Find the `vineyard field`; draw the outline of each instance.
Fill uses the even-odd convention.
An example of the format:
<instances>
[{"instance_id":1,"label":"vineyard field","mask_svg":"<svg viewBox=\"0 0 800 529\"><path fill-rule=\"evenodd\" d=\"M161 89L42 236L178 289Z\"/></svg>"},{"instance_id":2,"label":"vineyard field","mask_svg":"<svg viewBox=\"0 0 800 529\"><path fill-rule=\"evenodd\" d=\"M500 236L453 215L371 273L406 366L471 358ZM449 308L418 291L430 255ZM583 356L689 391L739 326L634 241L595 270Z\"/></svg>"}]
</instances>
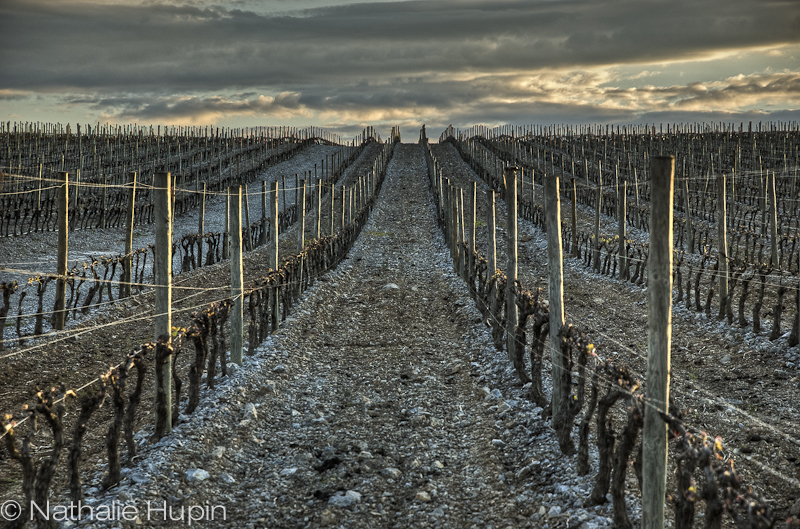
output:
<instances>
[{"instance_id":1,"label":"vineyard field","mask_svg":"<svg viewBox=\"0 0 800 529\"><path fill-rule=\"evenodd\" d=\"M448 127L434 143L423 129L381 138L371 126L350 142L322 129L89 128L5 128L0 135L0 323L0 411L7 413L0 443L0 504L23 507L17 525L50 526L32 504L87 505L51 526L91 526L178 526L192 516L203 527L639 527L646 509L642 493L653 478L644 469L644 415L654 408L668 436L664 514L667 527L800 527L800 180L800 132L794 123L606 127L602 126ZM653 160L672 156L671 348L668 410L648 396L648 296L661 270L650 250L661 219L653 218ZM156 240L161 196L169 198L171 220L171 336L155 337L156 267L167 251ZM99 519L96 513L116 503L133 509L131 519ZM561 296L554 298L553 240L560 240ZM69 233L65 274L56 272L63 235ZM156 188L154 174L169 172L171 191ZM59 206L64 172L70 183L66 209ZM242 291L234 290L239 249L243 265ZM64 295L66 323L58 325L58 297ZM242 209L230 201L243 189ZM556 197L561 224L553 224Z\"/></svg>"}]
</instances>

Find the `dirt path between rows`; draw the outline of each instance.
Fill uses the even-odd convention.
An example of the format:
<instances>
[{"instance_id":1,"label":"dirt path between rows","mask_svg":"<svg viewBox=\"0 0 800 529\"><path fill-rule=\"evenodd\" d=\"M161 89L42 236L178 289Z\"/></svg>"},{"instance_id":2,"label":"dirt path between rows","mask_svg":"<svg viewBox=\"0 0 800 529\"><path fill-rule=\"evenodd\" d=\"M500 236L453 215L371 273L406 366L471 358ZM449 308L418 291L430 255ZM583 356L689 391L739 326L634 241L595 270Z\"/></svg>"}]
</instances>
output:
<instances>
[{"instance_id":1,"label":"dirt path between rows","mask_svg":"<svg viewBox=\"0 0 800 529\"><path fill-rule=\"evenodd\" d=\"M555 496L554 476L569 478L575 474L558 468L556 443L546 426L532 417L533 405L519 398L522 389L490 389L500 361L463 284L454 274L435 220L420 146L398 145L378 201L361 237L342 264L306 293L298 309L214 395L204 399L199 410L157 445L146 449L140 466L127 470L122 484L98 501L136 504L140 523L181 528L186 522L168 520L201 505L213 508L193 511L212 527L408 527L533 526L547 512L552 526L566 525L572 514L579 523L592 518L595 527L607 524L603 509L562 514L586 487L563 486Z\"/></svg>"}]
</instances>

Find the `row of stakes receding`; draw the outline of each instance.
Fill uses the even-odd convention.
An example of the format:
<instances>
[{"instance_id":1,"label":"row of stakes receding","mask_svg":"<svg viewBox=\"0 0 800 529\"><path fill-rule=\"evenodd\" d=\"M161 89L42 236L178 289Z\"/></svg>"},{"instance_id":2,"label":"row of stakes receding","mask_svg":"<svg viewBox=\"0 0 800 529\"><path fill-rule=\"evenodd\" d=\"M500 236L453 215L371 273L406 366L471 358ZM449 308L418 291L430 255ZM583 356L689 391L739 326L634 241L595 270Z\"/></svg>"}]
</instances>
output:
<instances>
[{"instance_id":1,"label":"row of stakes receding","mask_svg":"<svg viewBox=\"0 0 800 529\"><path fill-rule=\"evenodd\" d=\"M142 425L142 397L148 386L155 399L150 400L155 419L151 441L156 442L169 433L182 414L191 415L200 403L202 374L206 375L206 390L214 390L218 364L223 377L229 373L230 363L241 365L269 335L278 329L306 289L345 257L366 223L378 195L399 135L394 128L390 142L382 144L375 157L366 164L372 169L356 179L342 207L347 222L332 233L304 242L299 252L278 263L277 222L270 223L273 236L268 255L271 270L267 275L245 286L242 277L242 252L244 248L241 226L242 209L234 198L231 202L231 295L196 310L182 327L173 325L169 302L171 279L164 264L155 271L156 339L124 355L122 361L81 388L73 389L64 387L38 390L33 404L5 417L3 439L5 448L22 469L22 513L10 527L22 527L32 518L41 527L56 527L55 520L30 505L47 505L56 471L65 451L67 459L66 479L68 483L70 504L77 510L84 498L81 468L83 441L88 428L106 428L105 449L108 465L100 489L105 491L120 482L122 465L132 465L138 449L134 434ZM168 234L170 227L170 180L164 172L156 175L157 191L155 202L159 212L156 216L156 230ZM31 449L32 441L46 431L50 433L52 450L44 457L38 457ZM112 404L106 426L89 422L106 399ZM157 240L157 261L168 261L170 245ZM78 417L65 418L66 406L77 399ZM189 383L186 398L181 398L185 376ZM277 195L272 195L272 209L277 210ZM45 428L38 428L38 417L46 422ZM194 357L180 361L194 349ZM70 512L70 518L80 517L80 512ZM124 438L125 454L121 449L120 437ZM159 225L158 219L167 219L166 225ZM232 195L242 198L240 188Z\"/></svg>"},{"instance_id":2,"label":"row of stakes receding","mask_svg":"<svg viewBox=\"0 0 800 529\"><path fill-rule=\"evenodd\" d=\"M63 273L68 294L64 321L114 300L114 289L118 290L117 299L128 297L133 290L144 291L152 277L146 274L154 263L155 247L151 244L144 248L132 248L132 236L135 225L152 222L154 209L152 175L147 178L149 185L138 182L135 172L127 174L128 182L118 189L110 184L96 189L94 200L105 202L102 197L110 187L112 196L124 196L124 206L99 208L108 213L106 220L117 219L104 225L111 227L120 224L126 229L126 252L115 255L94 257L87 261L66 265ZM319 137L308 137L305 131L300 131L301 142L281 151L280 155L269 155L261 162L226 173L212 185L204 179L213 175L189 171L172 177L172 215L181 215L192 209L204 212L207 192L218 187L220 194L226 194L229 186L244 185L245 194L261 194L261 219L251 221L249 201L245 201L243 236L247 251L270 242L270 233L267 206L269 193L266 182L261 182L261 190L248 191L248 186L268 167L289 159L307 146L325 140ZM29 273L26 281L12 280L0 281L3 303L0 307L0 351L13 344L22 345L28 336L37 336L45 332L46 324L54 324L53 312L47 311L43 305L48 290L56 288L58 273ZM204 216L201 212L197 232L184 235L173 243L173 255L179 256L176 274L216 263L229 257L228 228L218 232L205 232ZM372 129L366 129L353 143L356 147L348 147L321 160L319 175L306 174L306 180L312 188L307 195L307 209L311 210L319 193L329 194L344 173L361 154L366 145L377 140ZM71 232L75 227L74 216L86 218L86 210L75 206L80 186L64 171L60 176L69 182L52 191L53 217L59 212L57 191L66 205L67 226ZM293 204L286 204L287 184L284 174L280 188L283 198L282 207L278 213L280 234L296 222L299 208L296 192ZM33 177L26 177L29 189L7 195L22 203L35 201L37 185L29 183ZM17 332L15 341L5 336L6 323ZM35 309L24 301L29 294L38 301ZM294 190L299 187L301 175L295 173L294 184L287 187ZM0 196L13 185L0 183ZM34 321L32 329L24 330L24 323ZM198 189L189 191L179 186L190 185ZM10 272L17 268L12 265L4 267ZM327 231L333 234L332 222ZM59 233L60 239L68 236L64 233ZM167 168L171 165L166 162L161 166ZM239 137L239 143L247 143ZM65 190L69 198L63 198ZM357 144L361 138L367 139Z\"/></svg>"},{"instance_id":3,"label":"row of stakes receding","mask_svg":"<svg viewBox=\"0 0 800 529\"><path fill-rule=\"evenodd\" d=\"M511 131L476 130L478 137L448 129L439 140L452 142L474 171L494 186L504 181L503 168L513 163L520 167L518 185L525 200L520 207L520 216L545 229L544 211L539 182L549 175L559 175L563 194L572 201L571 219L562 225L567 253L580 259L592 271L646 286L650 247L646 237L651 221L650 184L645 164L653 152L676 154L676 183L674 187L675 297L690 310L728 321L731 326L758 334L767 331L771 341L785 337L790 348L800 341L798 323L800 246L798 240L800 179L798 155L800 132L787 126L767 132L677 132L661 135L651 132L632 137L624 132L607 136L564 130L562 137L539 136L520 131L516 138ZM696 156L692 153L711 151L716 145L717 158ZM787 156L774 154L778 148L787 150ZM752 146L744 155L740 144ZM787 294L795 294L787 307ZM732 166L714 162L726 159Z\"/></svg>"},{"instance_id":4,"label":"row of stakes receding","mask_svg":"<svg viewBox=\"0 0 800 529\"><path fill-rule=\"evenodd\" d=\"M589 474L589 433L593 421L598 455L597 472L586 506L604 504L609 491L612 499L614 527L631 528L625 497L627 468L633 467L643 502L642 527L664 527L665 496L671 501L676 528L692 528L702 501L705 505L704 522L706 527L720 527L726 514L737 527L774 527L778 520L769 501L752 489L734 469L733 459L724 450L720 438L690 430L668 391L672 292L672 200L674 176L674 157L652 157L652 192L659 197L651 202L650 275L648 289L648 362L646 380L639 381L628 366L600 357L584 331L565 321L563 295L563 244L569 245L572 233L561 226L560 173L542 174L545 207L533 205L533 194L524 195L520 167L497 163L500 173L475 162L469 149L446 131L443 139L452 141L488 186L486 223L490 237L487 257L475 248L477 183L464 190L448 181L432 153L423 127L419 140L425 151L431 187L437 207L439 222L452 256L454 269L466 282L499 350L505 349L522 384L530 384L529 398L545 410L543 415L550 418L563 454L577 454L577 470L580 475ZM547 234L548 258L548 301L543 300L539 289L531 293L517 278L517 216L531 220ZM495 196L505 201L508 215L506 230L508 240L506 273L502 272L495 253ZM551 345L552 397L548 399L543 388L542 369L547 342ZM675 466L675 491L666 494L667 439L674 444L670 454ZM785 527L800 527L800 521L788 519ZM571 439L577 418L578 446ZM614 431L614 417L621 422L622 431ZM534 471L527 467L519 472L522 478ZM529 352L529 373L523 356Z\"/></svg>"}]
</instances>

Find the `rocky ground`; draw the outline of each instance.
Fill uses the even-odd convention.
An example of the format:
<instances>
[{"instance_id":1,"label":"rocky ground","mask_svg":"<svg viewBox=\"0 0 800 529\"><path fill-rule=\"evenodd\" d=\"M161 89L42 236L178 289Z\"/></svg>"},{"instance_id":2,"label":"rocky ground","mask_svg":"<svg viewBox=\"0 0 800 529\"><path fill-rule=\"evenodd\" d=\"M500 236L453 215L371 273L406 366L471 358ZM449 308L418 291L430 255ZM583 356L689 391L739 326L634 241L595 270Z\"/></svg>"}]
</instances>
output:
<instances>
[{"instance_id":1,"label":"rocky ground","mask_svg":"<svg viewBox=\"0 0 800 529\"><path fill-rule=\"evenodd\" d=\"M588 479L576 477L569 458L560 457L554 435L530 403L521 397L524 389L499 382L508 372L505 354L496 352L464 285L455 275L435 221L421 150L417 145L400 145L390 165L381 195L361 238L338 269L306 293L298 311L212 395L205 396L201 410L155 446L145 446L139 465L125 471L125 480L103 497L93 488L86 495L94 505L135 504L139 520L106 526L137 524L182 527L192 512L207 527L317 527L323 525L350 527L598 527L610 524L608 506L584 510L582 503L590 487ZM169 522L183 512L186 520Z\"/></svg>"}]
</instances>

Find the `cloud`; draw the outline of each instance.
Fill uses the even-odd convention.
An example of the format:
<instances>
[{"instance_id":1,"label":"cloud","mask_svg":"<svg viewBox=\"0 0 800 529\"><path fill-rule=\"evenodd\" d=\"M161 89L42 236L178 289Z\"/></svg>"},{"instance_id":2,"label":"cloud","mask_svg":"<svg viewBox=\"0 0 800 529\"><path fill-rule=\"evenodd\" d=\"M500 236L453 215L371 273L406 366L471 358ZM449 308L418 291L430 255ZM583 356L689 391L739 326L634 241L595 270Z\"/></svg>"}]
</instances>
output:
<instances>
[{"instance_id":1,"label":"cloud","mask_svg":"<svg viewBox=\"0 0 800 529\"><path fill-rule=\"evenodd\" d=\"M63 99L63 104L74 105L86 105L102 112L101 119L119 122L168 122L174 124L204 124L216 122L222 117L248 116L269 119L282 120L312 116L311 112L299 102L299 93L283 92L274 97L261 95L250 99L245 98L233 99L220 96L201 97L197 96L173 96L169 97L124 95L113 97L68 97Z\"/></svg>"},{"instance_id":2,"label":"cloud","mask_svg":"<svg viewBox=\"0 0 800 529\"><path fill-rule=\"evenodd\" d=\"M653 108L664 107L677 111L718 112L744 111L756 108L769 109L785 109L790 110L800 108L800 72L782 72L761 74L741 75L717 81L704 83L694 83L664 87L647 86L623 90L611 89L607 91L608 101L633 101L639 110L649 110Z\"/></svg>"},{"instance_id":3,"label":"cloud","mask_svg":"<svg viewBox=\"0 0 800 529\"><path fill-rule=\"evenodd\" d=\"M614 82L625 78L605 69L463 75L452 78L437 74L412 78L387 78L378 86L362 83L329 87L311 86L302 91L284 92L275 95L241 92L227 95L199 94L188 96L166 96L157 94L77 94L59 98L60 107L88 107L98 112L101 121L149 123L203 124L245 120L249 123L271 123L302 120L346 133L369 124L416 126L426 123L456 123L464 127L472 123L589 122L631 123L651 120L653 115L661 115L668 121L684 120L701 121L712 114L730 119L746 115L756 116L780 110L789 112L800 105L800 73L786 72L734 76L720 81L682 85L618 88Z\"/></svg>"},{"instance_id":4,"label":"cloud","mask_svg":"<svg viewBox=\"0 0 800 529\"><path fill-rule=\"evenodd\" d=\"M0 40L4 55L4 84L9 88L33 89L142 90L184 91L262 88L276 91L295 90L298 86L348 83L354 79L372 81L386 75L415 76L432 72L477 72L492 73L549 68L559 69L697 57L721 50L783 44L800 41L800 9L795 2L754 2L750 0L691 1L623 0L612 2L577 0L558 2L516 0L359 3L308 10L301 16L273 16L217 6L197 7L192 5L83 3L36 0L7 0L0 8L0 18L4 20Z\"/></svg>"},{"instance_id":5,"label":"cloud","mask_svg":"<svg viewBox=\"0 0 800 529\"><path fill-rule=\"evenodd\" d=\"M120 0L5 0L0 3L0 49L4 49L0 85L0 113L20 112L20 107L34 108L34 98L54 102L48 109L84 119L90 114L104 121L190 123L306 121L344 130L368 124L440 124L560 122L631 122L663 115L756 115L760 112L788 111L798 107L798 63L794 56L800 48L800 4L791 1L717 0L616 0L608 3L591 0L464 0L360 2L332 6L333 0L273 1L256 13L258 1L150 0L137 4ZM743 52L749 52L749 68L699 80L696 71L714 69L720 61L736 61ZM684 79L672 74L690 63L696 66Z\"/></svg>"},{"instance_id":6,"label":"cloud","mask_svg":"<svg viewBox=\"0 0 800 529\"><path fill-rule=\"evenodd\" d=\"M0 89L0 100L22 100L28 98L32 93L29 91L22 90L4 89Z\"/></svg>"}]
</instances>

